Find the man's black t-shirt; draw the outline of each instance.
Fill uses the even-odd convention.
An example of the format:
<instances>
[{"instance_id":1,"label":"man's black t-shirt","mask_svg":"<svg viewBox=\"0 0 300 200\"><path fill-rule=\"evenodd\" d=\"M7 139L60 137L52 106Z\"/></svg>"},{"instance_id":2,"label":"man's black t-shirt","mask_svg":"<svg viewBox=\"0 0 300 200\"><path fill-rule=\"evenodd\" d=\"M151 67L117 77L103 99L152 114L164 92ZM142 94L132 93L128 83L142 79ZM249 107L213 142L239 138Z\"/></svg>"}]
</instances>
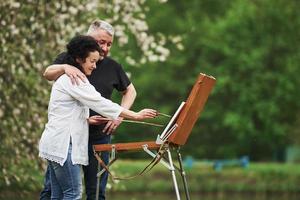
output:
<instances>
[{"instance_id":1,"label":"man's black t-shirt","mask_svg":"<svg viewBox=\"0 0 300 200\"><path fill-rule=\"evenodd\" d=\"M97 62L96 67L93 71L91 75L87 77L90 82L101 95L106 98L110 100L113 90L116 89L121 92L126 90L126 89L131 83L129 79L123 69L121 65L109 57L105 57L102 61ZM102 131L105 126L105 124L101 125L89 125L89 136L91 141L95 139L99 139L106 135ZM74 64L66 52L65 52L58 55L53 64L67 64L74 65ZM90 109L90 116L97 115L99 114Z\"/></svg>"}]
</instances>

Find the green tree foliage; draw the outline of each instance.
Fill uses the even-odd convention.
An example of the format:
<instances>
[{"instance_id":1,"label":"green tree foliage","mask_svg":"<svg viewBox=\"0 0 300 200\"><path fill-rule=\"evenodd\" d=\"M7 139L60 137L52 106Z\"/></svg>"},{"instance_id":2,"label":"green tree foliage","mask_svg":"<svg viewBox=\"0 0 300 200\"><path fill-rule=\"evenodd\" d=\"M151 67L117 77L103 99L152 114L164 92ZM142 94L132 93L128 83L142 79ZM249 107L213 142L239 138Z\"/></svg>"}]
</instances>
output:
<instances>
[{"instance_id":1,"label":"green tree foliage","mask_svg":"<svg viewBox=\"0 0 300 200\"><path fill-rule=\"evenodd\" d=\"M252 159L272 159L273 154L283 149L291 142L290 131L296 129L295 121L299 112L299 94L297 87L299 83L298 76L300 69L297 65L299 61L299 47L300 18L298 10L299 1L268 0L256 1L232 0L233 1L203 0L202 1L170 2L162 6L151 4L152 15L148 19L153 31L161 31L180 35L181 42L177 47L172 44L168 46L171 52L168 61L147 68L139 69L133 69L139 93L148 97L136 103L153 104L170 113L179 102L185 98L198 73L203 72L217 77L217 83L202 116L194 129L188 144L185 148L186 153L205 158L235 157L244 154L250 155ZM183 48L179 46L183 43Z\"/></svg>"},{"instance_id":2,"label":"green tree foliage","mask_svg":"<svg viewBox=\"0 0 300 200\"><path fill-rule=\"evenodd\" d=\"M299 111L299 94L297 90L299 69L296 65L299 61L299 46L300 17L295 8L300 5L298 1L272 1L268 0L260 1L243 1L237 0L228 6L225 13L215 19L208 18L204 20L202 33L206 30L200 41L202 52L199 58L199 66L214 73L218 80L214 98L214 108L210 108L214 123L212 129L206 137L211 141L217 141L209 149L217 155L235 156L241 154L248 154L255 159L270 159L273 153L284 148L288 141L288 134ZM208 140L200 140L207 144Z\"/></svg>"}]
</instances>

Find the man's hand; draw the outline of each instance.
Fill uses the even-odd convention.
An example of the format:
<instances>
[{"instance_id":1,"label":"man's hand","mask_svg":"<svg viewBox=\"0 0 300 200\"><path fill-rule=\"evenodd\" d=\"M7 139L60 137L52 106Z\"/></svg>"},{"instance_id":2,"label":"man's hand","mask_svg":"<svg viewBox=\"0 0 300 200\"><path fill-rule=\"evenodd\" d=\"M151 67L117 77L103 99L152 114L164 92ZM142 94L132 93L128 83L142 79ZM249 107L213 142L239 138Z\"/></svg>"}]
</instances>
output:
<instances>
[{"instance_id":1,"label":"man's hand","mask_svg":"<svg viewBox=\"0 0 300 200\"><path fill-rule=\"evenodd\" d=\"M87 119L89 124L92 125L99 125L107 122L108 121L107 118L105 118L99 115L94 115L96 116L92 116Z\"/></svg>"},{"instance_id":2,"label":"man's hand","mask_svg":"<svg viewBox=\"0 0 300 200\"><path fill-rule=\"evenodd\" d=\"M107 135L112 134L121 123L123 119L124 118L120 117L116 120L112 120L108 121L106 125L103 130L103 132L107 134Z\"/></svg>"},{"instance_id":3,"label":"man's hand","mask_svg":"<svg viewBox=\"0 0 300 200\"><path fill-rule=\"evenodd\" d=\"M79 79L83 81L84 83L86 78L86 77L84 73L83 73L77 68L73 66L66 64L65 63L64 68L65 74L70 77L71 81L74 86L75 82L78 86L80 84Z\"/></svg>"}]
</instances>

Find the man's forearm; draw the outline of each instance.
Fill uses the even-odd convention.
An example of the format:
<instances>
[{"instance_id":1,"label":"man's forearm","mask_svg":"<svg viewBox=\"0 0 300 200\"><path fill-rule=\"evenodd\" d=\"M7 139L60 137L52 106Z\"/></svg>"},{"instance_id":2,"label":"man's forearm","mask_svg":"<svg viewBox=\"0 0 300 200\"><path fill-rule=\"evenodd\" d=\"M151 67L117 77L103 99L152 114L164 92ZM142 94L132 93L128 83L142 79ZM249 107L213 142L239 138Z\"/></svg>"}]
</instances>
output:
<instances>
[{"instance_id":1,"label":"man's forearm","mask_svg":"<svg viewBox=\"0 0 300 200\"><path fill-rule=\"evenodd\" d=\"M136 91L133 85L134 84L130 84L127 88L126 91L123 92L123 94L121 102L121 106L127 109L131 109L130 108L133 104L136 97Z\"/></svg>"},{"instance_id":2,"label":"man's forearm","mask_svg":"<svg viewBox=\"0 0 300 200\"><path fill-rule=\"evenodd\" d=\"M47 80L51 81L55 80L59 77L65 73L65 69L64 66L66 65L62 64L53 64L55 65L51 65L47 67L43 75Z\"/></svg>"},{"instance_id":3,"label":"man's forearm","mask_svg":"<svg viewBox=\"0 0 300 200\"><path fill-rule=\"evenodd\" d=\"M103 131L104 132L108 134L110 134L114 132L116 128L120 125L121 122L124 117L127 118L135 119L136 116L137 118L137 113L130 111L129 110L133 103L136 97L136 91L133 85L134 84L130 84L122 94L123 95L122 98L121 103L120 105L124 108L125 108L119 117L119 120L117 120L109 121L104 128Z\"/></svg>"}]
</instances>

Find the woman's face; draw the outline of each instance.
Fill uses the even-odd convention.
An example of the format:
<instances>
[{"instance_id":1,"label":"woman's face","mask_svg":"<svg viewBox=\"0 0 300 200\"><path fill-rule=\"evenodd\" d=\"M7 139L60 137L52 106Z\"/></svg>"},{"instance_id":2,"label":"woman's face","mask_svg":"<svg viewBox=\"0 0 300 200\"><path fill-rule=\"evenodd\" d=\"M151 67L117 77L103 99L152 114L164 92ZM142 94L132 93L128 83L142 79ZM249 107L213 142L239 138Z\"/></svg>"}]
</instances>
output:
<instances>
[{"instance_id":1,"label":"woman's face","mask_svg":"<svg viewBox=\"0 0 300 200\"><path fill-rule=\"evenodd\" d=\"M85 74L86 75L90 75L92 72L96 67L96 63L100 58L99 52L97 51L93 51L95 52L90 52L88 57L86 58L85 62L79 61L79 63L81 66Z\"/></svg>"}]
</instances>

